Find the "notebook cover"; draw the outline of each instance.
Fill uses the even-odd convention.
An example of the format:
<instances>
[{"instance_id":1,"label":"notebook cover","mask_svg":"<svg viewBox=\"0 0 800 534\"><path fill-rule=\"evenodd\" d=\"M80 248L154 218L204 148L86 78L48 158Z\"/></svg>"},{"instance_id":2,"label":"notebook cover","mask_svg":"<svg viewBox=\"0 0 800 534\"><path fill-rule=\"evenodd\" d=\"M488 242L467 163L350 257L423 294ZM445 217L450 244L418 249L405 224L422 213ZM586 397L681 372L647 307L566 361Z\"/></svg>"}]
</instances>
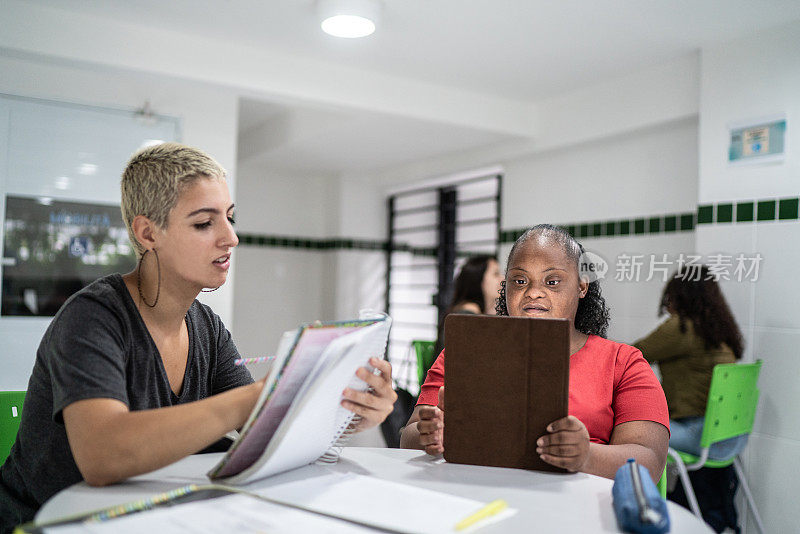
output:
<instances>
[{"instance_id":1,"label":"notebook cover","mask_svg":"<svg viewBox=\"0 0 800 534\"><path fill-rule=\"evenodd\" d=\"M444 458L449 462L488 466L520 468L554 472L567 472L541 460L536 452L536 440L546 433L547 424L568 415L569 345L569 321L565 319L477 316L452 314L445 318L445 363Z\"/></svg>"}]
</instances>

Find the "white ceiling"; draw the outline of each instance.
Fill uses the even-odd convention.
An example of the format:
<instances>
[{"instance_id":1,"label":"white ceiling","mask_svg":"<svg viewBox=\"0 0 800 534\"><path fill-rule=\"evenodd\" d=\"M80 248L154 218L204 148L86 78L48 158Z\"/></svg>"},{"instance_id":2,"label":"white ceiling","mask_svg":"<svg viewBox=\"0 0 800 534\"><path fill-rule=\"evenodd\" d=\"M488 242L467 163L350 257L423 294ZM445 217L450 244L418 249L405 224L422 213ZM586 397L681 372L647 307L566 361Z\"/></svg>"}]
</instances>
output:
<instances>
[{"instance_id":1,"label":"white ceiling","mask_svg":"<svg viewBox=\"0 0 800 534\"><path fill-rule=\"evenodd\" d=\"M322 34L315 16L315 0L231 0L223 1L169 0L27 0L35 5L136 24L198 38L205 38L310 60L516 102L536 102L697 52L705 45L732 39L800 19L800 0L383 0L383 16L375 35L351 41ZM284 122L294 113L301 113L308 132L297 132L250 155L277 166L342 172L393 165L451 151L465 150L514 138L513 134L408 117L394 117L363 110L340 110L339 125L329 119L331 110L318 111L322 127L309 118L315 108L271 101L266 96L252 95L242 103L239 140L273 122Z\"/></svg>"},{"instance_id":2,"label":"white ceiling","mask_svg":"<svg viewBox=\"0 0 800 534\"><path fill-rule=\"evenodd\" d=\"M389 167L454 152L491 145L515 138L512 136L436 122L365 111L332 111L294 106L287 106L281 110L276 105L250 99L241 99L240 106L239 158L251 165L258 165L281 170L329 174Z\"/></svg>"},{"instance_id":3,"label":"white ceiling","mask_svg":"<svg viewBox=\"0 0 800 534\"><path fill-rule=\"evenodd\" d=\"M312 0L28 0L36 3L118 19L145 23L149 26L269 48L303 56L474 91L533 101L574 89L696 51L701 46L800 19L799 0L384 0L383 20L375 34L363 39L349 40L330 37L320 31Z\"/></svg>"}]
</instances>

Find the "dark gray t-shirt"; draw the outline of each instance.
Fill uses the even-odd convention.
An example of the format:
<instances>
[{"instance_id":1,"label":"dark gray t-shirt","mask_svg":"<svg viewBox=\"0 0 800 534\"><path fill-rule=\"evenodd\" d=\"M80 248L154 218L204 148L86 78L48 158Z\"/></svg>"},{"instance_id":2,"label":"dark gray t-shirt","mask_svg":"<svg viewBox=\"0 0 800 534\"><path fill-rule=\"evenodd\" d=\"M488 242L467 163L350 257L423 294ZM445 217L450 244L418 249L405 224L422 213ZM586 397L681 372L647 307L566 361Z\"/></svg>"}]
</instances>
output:
<instances>
[{"instance_id":1,"label":"dark gray t-shirt","mask_svg":"<svg viewBox=\"0 0 800 534\"><path fill-rule=\"evenodd\" d=\"M23 407L19 433L7 460L0 470L0 532L4 533L20 522L32 520L33 515L46 500L62 489L83 480L70 451L61 411L75 401L92 398L112 398L125 403L131 411L159 408L196 401L251 382L252 378L246 367L233 365L239 355L229 333L218 316L208 307L195 300L185 316L189 337L189 351L182 389L179 396L172 392L160 355L120 275L116 274L97 280L70 298L53 319L40 344Z\"/></svg>"}]
</instances>

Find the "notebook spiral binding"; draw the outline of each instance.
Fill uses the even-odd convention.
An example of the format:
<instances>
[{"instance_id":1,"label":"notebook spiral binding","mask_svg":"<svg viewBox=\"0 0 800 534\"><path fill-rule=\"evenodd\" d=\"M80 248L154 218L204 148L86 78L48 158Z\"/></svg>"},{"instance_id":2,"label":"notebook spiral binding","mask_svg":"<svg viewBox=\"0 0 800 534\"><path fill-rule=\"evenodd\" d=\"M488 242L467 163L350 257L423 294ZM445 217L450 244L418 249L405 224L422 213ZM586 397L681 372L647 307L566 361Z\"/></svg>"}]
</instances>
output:
<instances>
[{"instance_id":1,"label":"notebook spiral binding","mask_svg":"<svg viewBox=\"0 0 800 534\"><path fill-rule=\"evenodd\" d=\"M357 431L358 425L363 417L355 413L350 419L346 426L332 443L327 452L317 459L317 463L332 464L337 462L341 453L342 449L350 439ZM388 315L382 312L377 312L371 309L363 309L359 311L359 320L386 318L390 319ZM372 391L372 388L368 388L367 391Z\"/></svg>"},{"instance_id":2,"label":"notebook spiral binding","mask_svg":"<svg viewBox=\"0 0 800 534\"><path fill-rule=\"evenodd\" d=\"M342 449L350 439L357 431L358 425L362 418L360 415L355 414L350 420L348 424L331 445L327 452L320 457L317 461L319 463L332 464L337 462L341 453Z\"/></svg>"}]
</instances>

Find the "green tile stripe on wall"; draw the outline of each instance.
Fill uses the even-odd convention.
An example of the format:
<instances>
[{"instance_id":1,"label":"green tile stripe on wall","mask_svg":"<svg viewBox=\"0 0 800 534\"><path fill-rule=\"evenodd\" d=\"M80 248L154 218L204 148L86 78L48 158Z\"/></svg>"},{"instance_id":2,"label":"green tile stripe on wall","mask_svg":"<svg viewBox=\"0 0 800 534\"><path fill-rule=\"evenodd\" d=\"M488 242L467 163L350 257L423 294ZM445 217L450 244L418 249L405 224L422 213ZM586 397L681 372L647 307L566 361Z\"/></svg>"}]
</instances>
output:
<instances>
[{"instance_id":1,"label":"green tile stripe on wall","mask_svg":"<svg viewBox=\"0 0 800 534\"><path fill-rule=\"evenodd\" d=\"M385 251L387 247L385 241L360 240L343 238L325 239L317 239L298 237L243 234L238 234L239 240L241 245L246 245L264 247L292 248L296 249L313 250L370 250Z\"/></svg>"},{"instance_id":2,"label":"green tile stripe on wall","mask_svg":"<svg viewBox=\"0 0 800 534\"><path fill-rule=\"evenodd\" d=\"M736 222L752 222L754 219L754 202L740 202L736 204Z\"/></svg>"},{"instance_id":3,"label":"green tile stripe on wall","mask_svg":"<svg viewBox=\"0 0 800 534\"><path fill-rule=\"evenodd\" d=\"M713 224L748 223L779 220L786 221L800 219L800 196L776 199L766 199L698 205L696 212L639 217L627 219L568 223L560 225L577 239L662 234L691 231L698 225ZM386 251L389 245L384 241L340 238L324 239L246 234L239 234L240 245L320 250L363 250ZM436 247L415 247L397 242L394 249L422 256L435 257L437 253ZM514 243L528 228L500 230L500 243Z\"/></svg>"},{"instance_id":4,"label":"green tile stripe on wall","mask_svg":"<svg viewBox=\"0 0 800 534\"><path fill-rule=\"evenodd\" d=\"M559 225L566 230L577 239L607 237L617 237L633 235L658 234L691 231L695 226L695 213L682 213L617 220L597 221L563 224ZM505 230L501 232L501 243L512 243L528 229Z\"/></svg>"},{"instance_id":5,"label":"green tile stripe on wall","mask_svg":"<svg viewBox=\"0 0 800 534\"><path fill-rule=\"evenodd\" d=\"M756 215L758 221L768 221L775 220L776 216L777 206L777 202L774 200L764 200L762 201L758 201L756 205Z\"/></svg>"},{"instance_id":6,"label":"green tile stripe on wall","mask_svg":"<svg viewBox=\"0 0 800 534\"><path fill-rule=\"evenodd\" d=\"M800 196L776 199L763 199L751 201L727 202L722 202L715 204L707 204L698 206L697 217L698 224L707 224L748 223L781 220L799 220L798 207L800 203Z\"/></svg>"},{"instance_id":7,"label":"green tile stripe on wall","mask_svg":"<svg viewBox=\"0 0 800 534\"><path fill-rule=\"evenodd\" d=\"M716 223L729 223L733 221L733 205L730 203L721 203L716 205Z\"/></svg>"},{"instance_id":8,"label":"green tile stripe on wall","mask_svg":"<svg viewBox=\"0 0 800 534\"><path fill-rule=\"evenodd\" d=\"M778 218L781 220L794 220L798 219L798 210L800 198L787 198L785 199L780 199L778 206Z\"/></svg>"}]
</instances>

